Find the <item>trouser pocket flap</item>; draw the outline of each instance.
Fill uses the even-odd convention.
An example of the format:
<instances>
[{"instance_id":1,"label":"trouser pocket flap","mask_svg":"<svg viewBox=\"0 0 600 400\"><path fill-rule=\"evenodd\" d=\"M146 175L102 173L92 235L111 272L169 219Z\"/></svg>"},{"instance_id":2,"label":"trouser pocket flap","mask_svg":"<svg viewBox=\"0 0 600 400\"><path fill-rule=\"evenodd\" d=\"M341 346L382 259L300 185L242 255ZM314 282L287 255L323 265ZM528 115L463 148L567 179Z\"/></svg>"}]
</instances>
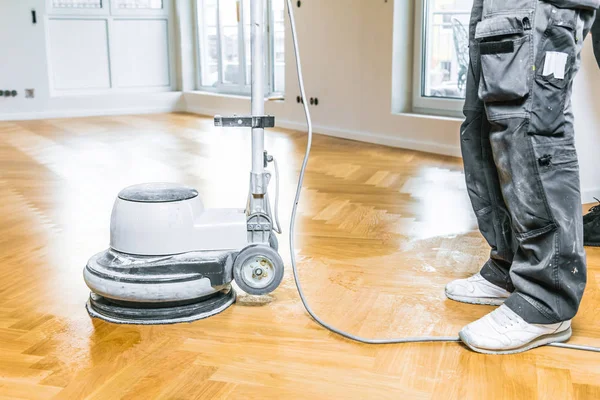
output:
<instances>
[{"instance_id":1,"label":"trouser pocket flap","mask_svg":"<svg viewBox=\"0 0 600 400\"><path fill-rule=\"evenodd\" d=\"M481 76L478 94L481 100L487 103L512 101L524 98L529 94L533 63L532 50L532 41L530 13L518 13L517 14L496 16L482 20L477 26L475 36L478 41L481 63Z\"/></svg>"},{"instance_id":2,"label":"trouser pocket flap","mask_svg":"<svg viewBox=\"0 0 600 400\"><path fill-rule=\"evenodd\" d=\"M484 40L488 38L522 34L527 30L531 30L531 21L528 13L509 16L507 15L497 16L485 19L479 22L476 28L475 39Z\"/></svg>"}]
</instances>

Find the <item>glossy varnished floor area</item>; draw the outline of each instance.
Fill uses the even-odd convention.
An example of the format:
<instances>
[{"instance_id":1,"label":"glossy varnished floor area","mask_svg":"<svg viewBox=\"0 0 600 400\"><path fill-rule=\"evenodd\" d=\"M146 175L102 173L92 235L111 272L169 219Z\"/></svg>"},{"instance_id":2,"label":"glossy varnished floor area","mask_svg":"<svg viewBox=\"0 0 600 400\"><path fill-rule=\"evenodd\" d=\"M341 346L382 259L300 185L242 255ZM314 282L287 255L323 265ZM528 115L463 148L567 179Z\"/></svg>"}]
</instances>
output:
<instances>
[{"instance_id":1,"label":"glossy varnished floor area","mask_svg":"<svg viewBox=\"0 0 600 400\"><path fill-rule=\"evenodd\" d=\"M175 181L198 187L208 207L244 207L246 199L250 156L249 133L245 130L216 130L209 119L183 114L144 115L0 123L0 398L122 399L367 399L589 399L600 398L600 355L554 348L541 348L522 355L489 356L472 353L459 344L361 345L339 338L316 325L306 314L299 301L289 267L288 237L279 237L287 270L282 286L270 297L255 299L242 296L237 304L219 316L190 324L148 327L113 325L90 319L83 307L89 294L82 278L82 268L90 255L107 247L110 210L116 193L127 185L147 181ZM459 304L444 299L443 288L448 281L475 273L486 258L488 251L472 217L459 159L316 136L301 203L296 248L302 282L311 304L326 321L357 334L377 338L426 335L456 335L461 327L493 309L489 307ZM306 136L300 132L268 132L267 149L278 158L282 174L282 220L288 220ZM588 249L589 285L579 316L575 319L573 343L600 345L600 249Z\"/></svg>"}]
</instances>

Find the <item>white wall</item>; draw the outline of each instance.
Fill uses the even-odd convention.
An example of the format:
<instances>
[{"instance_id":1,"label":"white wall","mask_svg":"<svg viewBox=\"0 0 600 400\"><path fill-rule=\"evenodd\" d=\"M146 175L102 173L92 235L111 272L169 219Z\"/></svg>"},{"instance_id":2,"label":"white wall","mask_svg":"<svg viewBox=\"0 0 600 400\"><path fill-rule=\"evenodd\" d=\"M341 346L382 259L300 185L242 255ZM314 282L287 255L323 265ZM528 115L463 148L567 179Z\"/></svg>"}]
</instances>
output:
<instances>
[{"instance_id":1,"label":"white wall","mask_svg":"<svg viewBox=\"0 0 600 400\"><path fill-rule=\"evenodd\" d=\"M46 14L46 0L0 0L0 53L2 57L0 64L0 90L18 90L18 97L0 97L0 120L153 112L162 112L180 109L181 93L176 91L176 74L169 71L167 60L152 64L152 68L144 68L144 73L135 74L138 81L122 83L119 87L126 91L110 92L110 80L117 85L115 73L110 77L107 68L108 59L106 45L102 35L106 33L106 21L94 20L92 24L71 20L50 20ZM170 54L164 41L155 40L158 45L137 49L146 56L154 55L162 57ZM144 28L157 36L164 27L160 21L152 21L149 26L135 27L134 32ZM126 78L132 60L120 64L112 59L119 76ZM152 86L163 85L162 92L157 91L144 93L140 86ZM24 88L35 88L35 98L25 99ZM32 24L31 9L37 11L37 24ZM84 24L86 29L71 25ZM125 88L130 83L137 87ZM127 36L132 38L130 30ZM133 24L141 23L133 20Z\"/></svg>"}]
</instances>

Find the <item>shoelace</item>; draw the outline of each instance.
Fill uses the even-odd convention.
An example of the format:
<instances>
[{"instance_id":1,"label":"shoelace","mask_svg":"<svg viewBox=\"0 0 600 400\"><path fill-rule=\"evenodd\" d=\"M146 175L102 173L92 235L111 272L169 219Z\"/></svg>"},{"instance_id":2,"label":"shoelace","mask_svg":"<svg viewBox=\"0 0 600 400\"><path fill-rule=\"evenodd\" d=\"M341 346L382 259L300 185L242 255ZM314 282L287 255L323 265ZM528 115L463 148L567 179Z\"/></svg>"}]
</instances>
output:
<instances>
[{"instance_id":1,"label":"shoelace","mask_svg":"<svg viewBox=\"0 0 600 400\"><path fill-rule=\"evenodd\" d=\"M501 306L492 312L489 316L499 325L503 327L507 327L512 326L518 321L511 312L506 310L505 307Z\"/></svg>"}]
</instances>

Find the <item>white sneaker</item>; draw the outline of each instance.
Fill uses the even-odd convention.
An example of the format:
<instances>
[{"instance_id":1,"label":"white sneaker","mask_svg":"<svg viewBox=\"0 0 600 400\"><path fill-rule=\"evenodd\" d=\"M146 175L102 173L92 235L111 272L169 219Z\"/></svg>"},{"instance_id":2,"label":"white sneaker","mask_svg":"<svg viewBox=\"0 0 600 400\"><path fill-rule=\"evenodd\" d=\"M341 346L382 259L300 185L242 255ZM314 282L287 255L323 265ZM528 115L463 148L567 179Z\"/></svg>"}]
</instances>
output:
<instances>
[{"instance_id":1,"label":"white sneaker","mask_svg":"<svg viewBox=\"0 0 600 400\"><path fill-rule=\"evenodd\" d=\"M569 339L572 333L571 326L571 320L553 324L531 324L526 322L506 305L501 305L500 307L478 320L464 327L459 334L462 341L471 349L477 352L488 354L514 354L555 342L563 342Z\"/></svg>"},{"instance_id":2,"label":"white sneaker","mask_svg":"<svg viewBox=\"0 0 600 400\"><path fill-rule=\"evenodd\" d=\"M495 285L487 280L478 273L466 279L459 279L451 282L446 286L445 291L447 297L453 300L465 303L473 304L492 305L500 305L512 294L504 289Z\"/></svg>"}]
</instances>

